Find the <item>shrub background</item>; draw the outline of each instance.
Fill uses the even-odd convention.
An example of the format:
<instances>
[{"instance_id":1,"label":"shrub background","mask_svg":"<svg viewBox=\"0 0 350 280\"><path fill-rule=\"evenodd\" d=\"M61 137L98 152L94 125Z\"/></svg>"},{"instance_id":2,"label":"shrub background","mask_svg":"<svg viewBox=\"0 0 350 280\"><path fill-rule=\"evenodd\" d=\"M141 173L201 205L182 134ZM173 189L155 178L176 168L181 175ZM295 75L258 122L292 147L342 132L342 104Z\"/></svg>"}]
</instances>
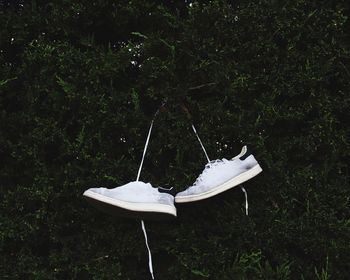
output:
<instances>
[{"instance_id":1,"label":"shrub background","mask_svg":"<svg viewBox=\"0 0 350 280\"><path fill-rule=\"evenodd\" d=\"M211 159L235 156L245 142L251 146L265 172L244 185L249 193L250 217L244 215L244 195L238 188L210 200L178 208L178 218L172 223L146 223L153 255L156 279L347 279L350 268L349 171L350 152L349 141L349 36L349 1L216 1L85 1L0 1L0 260L0 279L148 279L147 254L139 222L115 219L90 208L81 196L86 188L96 186L114 187L135 179L150 121L163 99L168 98L167 109L157 119L141 177L156 186L173 186L179 191L190 185L201 171L206 161L198 143L190 128L190 122L180 108L181 101L186 103Z\"/></svg>"}]
</instances>

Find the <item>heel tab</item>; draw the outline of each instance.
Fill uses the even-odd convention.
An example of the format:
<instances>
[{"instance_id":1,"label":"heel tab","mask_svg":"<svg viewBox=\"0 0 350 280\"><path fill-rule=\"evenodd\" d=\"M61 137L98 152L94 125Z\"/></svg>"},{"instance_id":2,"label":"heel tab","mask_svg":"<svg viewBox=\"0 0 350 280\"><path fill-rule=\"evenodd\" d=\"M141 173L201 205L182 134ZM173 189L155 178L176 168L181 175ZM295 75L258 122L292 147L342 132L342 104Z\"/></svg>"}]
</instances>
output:
<instances>
[{"instance_id":1,"label":"heel tab","mask_svg":"<svg viewBox=\"0 0 350 280\"><path fill-rule=\"evenodd\" d=\"M244 145L242 148L240 153L231 159L232 160L239 159L243 160L244 159L247 157L244 157L247 152L249 152L249 150L247 146L248 145ZM243 156L243 159L242 158Z\"/></svg>"},{"instance_id":2,"label":"heel tab","mask_svg":"<svg viewBox=\"0 0 350 280\"><path fill-rule=\"evenodd\" d=\"M250 147L249 149L247 145L246 145L244 146L243 147L241 153L239 157L240 160L244 160L249 156L252 154Z\"/></svg>"},{"instance_id":3,"label":"heel tab","mask_svg":"<svg viewBox=\"0 0 350 280\"><path fill-rule=\"evenodd\" d=\"M176 195L176 190L172 187L168 189L167 188L159 187L158 188L158 192L161 193L166 193L171 195L174 196Z\"/></svg>"}]
</instances>

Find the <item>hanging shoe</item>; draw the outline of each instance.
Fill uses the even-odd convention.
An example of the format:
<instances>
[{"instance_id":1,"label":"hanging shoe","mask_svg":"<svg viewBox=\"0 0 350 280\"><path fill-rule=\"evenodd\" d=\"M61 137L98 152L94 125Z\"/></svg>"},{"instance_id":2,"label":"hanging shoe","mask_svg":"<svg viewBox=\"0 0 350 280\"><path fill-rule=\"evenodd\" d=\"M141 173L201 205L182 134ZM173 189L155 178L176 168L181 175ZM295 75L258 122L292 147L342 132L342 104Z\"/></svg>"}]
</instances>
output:
<instances>
[{"instance_id":1,"label":"hanging shoe","mask_svg":"<svg viewBox=\"0 0 350 280\"><path fill-rule=\"evenodd\" d=\"M193 202L209 198L232 188L252 178L262 172L262 169L252 154L248 151L247 146L244 146L240 154L230 160L224 159L211 161L206 165L204 170L196 180L193 185L188 188L184 191L178 193L175 197L175 202L180 203Z\"/></svg>"},{"instance_id":2,"label":"hanging shoe","mask_svg":"<svg viewBox=\"0 0 350 280\"><path fill-rule=\"evenodd\" d=\"M83 195L88 201L90 203L98 209L104 212L115 216L141 219L160 220L168 219L176 216L176 209L174 205L174 197L170 190L159 188L155 188L149 183L145 183L141 181L135 181L113 189L101 188L91 188L85 191Z\"/></svg>"}]
</instances>

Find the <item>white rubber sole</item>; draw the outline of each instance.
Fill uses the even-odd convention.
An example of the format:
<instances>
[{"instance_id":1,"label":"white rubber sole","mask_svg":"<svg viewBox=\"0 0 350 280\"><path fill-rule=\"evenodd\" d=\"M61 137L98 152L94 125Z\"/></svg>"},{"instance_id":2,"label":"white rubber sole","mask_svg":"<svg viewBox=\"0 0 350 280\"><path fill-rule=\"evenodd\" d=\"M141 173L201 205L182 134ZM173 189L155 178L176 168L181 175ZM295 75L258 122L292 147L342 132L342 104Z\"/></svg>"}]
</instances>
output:
<instances>
[{"instance_id":1,"label":"white rubber sole","mask_svg":"<svg viewBox=\"0 0 350 280\"><path fill-rule=\"evenodd\" d=\"M262 170L262 169L258 163L257 165L245 172L240 174L226 182L206 192L194 195L180 196L177 195L175 198L175 202L178 203L184 203L197 201L209 198L216 195L228 190L238 185L243 183L259 174Z\"/></svg>"},{"instance_id":2,"label":"white rubber sole","mask_svg":"<svg viewBox=\"0 0 350 280\"><path fill-rule=\"evenodd\" d=\"M177 212L175 206L166 205L164 204L144 203L128 202L115 199L105 196L88 190L86 191L85 191L83 195L91 201L91 200L95 200L99 202L120 208L130 211L137 212L141 212L167 214L177 217Z\"/></svg>"}]
</instances>

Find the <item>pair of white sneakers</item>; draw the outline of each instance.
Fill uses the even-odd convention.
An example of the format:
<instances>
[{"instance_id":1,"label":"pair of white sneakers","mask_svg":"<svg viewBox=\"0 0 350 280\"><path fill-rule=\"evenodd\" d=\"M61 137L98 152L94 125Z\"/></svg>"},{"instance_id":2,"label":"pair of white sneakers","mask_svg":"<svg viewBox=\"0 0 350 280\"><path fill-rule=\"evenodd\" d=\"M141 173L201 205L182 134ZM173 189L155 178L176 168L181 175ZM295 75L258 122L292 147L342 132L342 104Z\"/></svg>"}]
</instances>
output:
<instances>
[{"instance_id":1,"label":"pair of white sneakers","mask_svg":"<svg viewBox=\"0 0 350 280\"><path fill-rule=\"evenodd\" d=\"M132 217L142 219L164 219L177 216L177 211L174 203L187 203L207 199L230 189L254 177L260 173L262 169L251 152L244 145L240 154L229 160L225 159L212 161L208 163L203 171L192 185L182 192L175 194L172 189L156 188L149 183L145 183L141 181L135 181L112 189L102 188L91 188L85 191L83 195L92 205L103 211L114 215Z\"/></svg>"}]
</instances>

